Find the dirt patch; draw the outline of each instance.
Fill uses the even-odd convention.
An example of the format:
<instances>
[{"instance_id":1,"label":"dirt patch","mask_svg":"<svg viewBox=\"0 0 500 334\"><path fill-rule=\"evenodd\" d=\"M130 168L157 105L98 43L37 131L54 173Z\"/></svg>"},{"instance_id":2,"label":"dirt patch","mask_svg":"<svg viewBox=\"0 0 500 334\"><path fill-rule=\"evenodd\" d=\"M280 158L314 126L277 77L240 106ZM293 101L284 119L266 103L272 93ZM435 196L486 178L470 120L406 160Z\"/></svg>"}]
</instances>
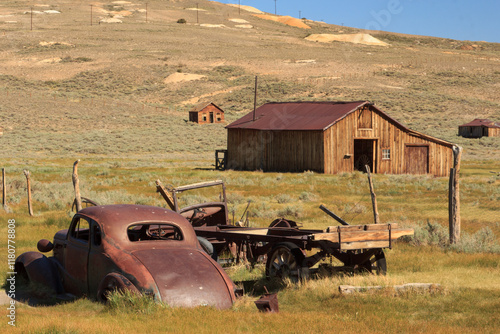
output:
<instances>
[{"instance_id":1,"label":"dirt patch","mask_svg":"<svg viewBox=\"0 0 500 334\"><path fill-rule=\"evenodd\" d=\"M113 18L106 18L99 21L102 23L122 23L123 21L115 17L111 17Z\"/></svg>"},{"instance_id":2,"label":"dirt patch","mask_svg":"<svg viewBox=\"0 0 500 334\"><path fill-rule=\"evenodd\" d=\"M201 27L218 28L224 28L227 27L223 24L200 24Z\"/></svg>"},{"instance_id":3,"label":"dirt patch","mask_svg":"<svg viewBox=\"0 0 500 334\"><path fill-rule=\"evenodd\" d=\"M249 6L241 5L242 6L235 4L227 4L228 6L237 7L235 8L240 8L246 11L259 14L263 13L263 12L253 7Z\"/></svg>"},{"instance_id":4,"label":"dirt patch","mask_svg":"<svg viewBox=\"0 0 500 334\"><path fill-rule=\"evenodd\" d=\"M246 24L249 23L247 20L243 19L229 19L229 21L236 23Z\"/></svg>"},{"instance_id":5,"label":"dirt patch","mask_svg":"<svg viewBox=\"0 0 500 334\"><path fill-rule=\"evenodd\" d=\"M62 45L66 46L75 47L75 44L73 44L65 42L56 42L52 41L48 42L44 41L42 41L38 43L40 44L38 45L43 46L57 46Z\"/></svg>"},{"instance_id":6,"label":"dirt patch","mask_svg":"<svg viewBox=\"0 0 500 334\"><path fill-rule=\"evenodd\" d=\"M368 34L357 33L359 34L312 34L304 39L317 42L327 43L335 41L346 42L357 44L372 45L384 46L388 46L389 44L379 40Z\"/></svg>"},{"instance_id":7,"label":"dirt patch","mask_svg":"<svg viewBox=\"0 0 500 334\"><path fill-rule=\"evenodd\" d=\"M206 77L203 75L184 73L177 73L179 72L172 74L165 79L164 82L166 84L179 83L192 81L201 79Z\"/></svg>"},{"instance_id":8,"label":"dirt patch","mask_svg":"<svg viewBox=\"0 0 500 334\"><path fill-rule=\"evenodd\" d=\"M208 97L212 97L216 95L222 94L231 93L234 91L239 90L246 87L247 86L238 86L228 89L220 90L198 96L184 101L180 103L183 105L191 105L199 103L202 100Z\"/></svg>"},{"instance_id":9,"label":"dirt patch","mask_svg":"<svg viewBox=\"0 0 500 334\"><path fill-rule=\"evenodd\" d=\"M253 16L255 16L264 19L282 23L291 26L306 29L311 29L311 27L304 23L302 20L288 16L277 16L265 14L260 14L256 15Z\"/></svg>"}]
</instances>

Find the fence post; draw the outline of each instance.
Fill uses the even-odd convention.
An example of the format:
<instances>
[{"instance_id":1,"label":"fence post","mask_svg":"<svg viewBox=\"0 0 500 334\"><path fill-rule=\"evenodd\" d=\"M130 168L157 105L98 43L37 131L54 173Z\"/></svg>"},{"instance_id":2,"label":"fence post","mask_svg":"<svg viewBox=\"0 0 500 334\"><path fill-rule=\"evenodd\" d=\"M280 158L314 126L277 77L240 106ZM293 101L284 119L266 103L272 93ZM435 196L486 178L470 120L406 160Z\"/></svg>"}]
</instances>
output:
<instances>
[{"instance_id":1,"label":"fence post","mask_svg":"<svg viewBox=\"0 0 500 334\"><path fill-rule=\"evenodd\" d=\"M7 208L6 197L6 183L5 168L2 168L2 195L3 193L2 202L3 208L5 209Z\"/></svg>"},{"instance_id":2,"label":"fence post","mask_svg":"<svg viewBox=\"0 0 500 334\"><path fill-rule=\"evenodd\" d=\"M380 223L378 209L376 197L371 176L370 167L366 164L365 167L367 174L369 183L369 187L371 196L373 209L374 217L374 221L375 225Z\"/></svg>"},{"instance_id":3,"label":"fence post","mask_svg":"<svg viewBox=\"0 0 500 334\"><path fill-rule=\"evenodd\" d=\"M30 216L33 216L32 203L31 193L30 178L30 172L27 170L23 170L24 174L26 177L27 181L27 185L28 203L28 207Z\"/></svg>"},{"instance_id":4,"label":"fence post","mask_svg":"<svg viewBox=\"0 0 500 334\"><path fill-rule=\"evenodd\" d=\"M460 146L453 146L454 167L450 169L449 190L449 236L451 244L456 244L460 239L461 220L460 213L460 205L459 182L459 178L460 164L462 149Z\"/></svg>"},{"instance_id":5,"label":"fence post","mask_svg":"<svg viewBox=\"0 0 500 334\"><path fill-rule=\"evenodd\" d=\"M79 180L77 171L78 163L81 160L78 160L74 162L73 169L72 179L74 187L75 195L76 206L76 210L77 212L81 210L82 208L82 204L79 186Z\"/></svg>"}]
</instances>

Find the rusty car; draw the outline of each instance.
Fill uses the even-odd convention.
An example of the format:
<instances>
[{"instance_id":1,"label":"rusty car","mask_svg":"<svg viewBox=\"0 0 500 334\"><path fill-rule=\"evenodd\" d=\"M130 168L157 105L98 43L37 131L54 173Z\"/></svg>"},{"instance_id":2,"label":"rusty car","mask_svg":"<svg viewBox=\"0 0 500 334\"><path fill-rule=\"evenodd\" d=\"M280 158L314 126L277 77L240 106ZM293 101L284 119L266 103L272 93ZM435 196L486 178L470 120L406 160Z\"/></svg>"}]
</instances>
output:
<instances>
[{"instance_id":1,"label":"rusty car","mask_svg":"<svg viewBox=\"0 0 500 334\"><path fill-rule=\"evenodd\" d=\"M40 240L37 245L39 252L32 251L21 254L16 260L16 272L27 279L44 285L60 296L86 296L92 299L105 302L110 292L117 290L126 290L151 296L156 300L174 307L212 306L219 309L226 309L231 307L238 293L237 288L219 264L210 257L202 248L190 223L178 213L164 208L141 205L120 204L95 206L84 208L74 215L68 229L56 232L53 243L45 239ZM53 256L42 255L53 250Z\"/></svg>"}]
</instances>

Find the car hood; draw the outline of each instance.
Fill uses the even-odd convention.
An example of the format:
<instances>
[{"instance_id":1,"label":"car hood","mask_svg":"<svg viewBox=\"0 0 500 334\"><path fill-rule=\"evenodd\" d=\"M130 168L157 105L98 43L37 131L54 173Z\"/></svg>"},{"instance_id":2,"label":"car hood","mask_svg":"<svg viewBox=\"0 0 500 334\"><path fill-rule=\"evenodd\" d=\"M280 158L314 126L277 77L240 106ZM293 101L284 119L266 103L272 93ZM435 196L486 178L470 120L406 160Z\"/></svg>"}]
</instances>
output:
<instances>
[{"instance_id":1,"label":"car hood","mask_svg":"<svg viewBox=\"0 0 500 334\"><path fill-rule=\"evenodd\" d=\"M133 251L132 254L138 258L150 272L155 281L161 296L161 300L169 306L189 307L204 306L212 306L221 309L226 309L232 306L234 295L233 284L227 275L219 265L199 250L195 249L177 248L171 248L169 249L150 249Z\"/></svg>"}]
</instances>

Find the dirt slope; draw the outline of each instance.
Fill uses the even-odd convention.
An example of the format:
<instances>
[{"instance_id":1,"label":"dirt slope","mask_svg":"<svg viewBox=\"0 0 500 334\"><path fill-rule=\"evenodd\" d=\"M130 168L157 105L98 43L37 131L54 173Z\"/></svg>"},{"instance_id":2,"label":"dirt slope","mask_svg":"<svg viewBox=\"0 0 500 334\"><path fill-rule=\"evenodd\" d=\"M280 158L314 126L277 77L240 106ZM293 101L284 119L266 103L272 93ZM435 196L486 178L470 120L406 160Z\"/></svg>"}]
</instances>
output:
<instances>
[{"instance_id":1,"label":"dirt slope","mask_svg":"<svg viewBox=\"0 0 500 334\"><path fill-rule=\"evenodd\" d=\"M0 157L33 156L72 156L76 154L190 154L212 156L212 149L225 147L226 134L223 126L194 127L186 121L190 103L213 102L225 110L228 122L236 119L253 108L255 76L258 76L258 105L270 101L309 100L370 100L399 121L412 128L466 146L465 156L480 157L499 156L500 144L494 140L468 141L456 136L457 126L476 118L500 119L500 45L492 43L456 41L436 38L367 31L306 20L309 30L280 23L254 16L254 12L212 1L194 0L163 1L150 0L146 11L145 3L125 2L94 2L91 25L89 4L55 0L33 8L41 12L48 11L57 12L33 15L33 31L25 4L16 2L3 3L0 7L0 126L3 130ZM367 33L389 46L346 43L318 43L305 39L310 35L323 40L335 35L357 34L358 41L367 41ZM103 19L118 17L122 24L99 24ZM158 141L158 135L168 137L168 141ZM471 49L463 49L463 45L476 45ZM198 80L182 82L195 76ZM176 23L184 18L186 24Z\"/></svg>"}]
</instances>

